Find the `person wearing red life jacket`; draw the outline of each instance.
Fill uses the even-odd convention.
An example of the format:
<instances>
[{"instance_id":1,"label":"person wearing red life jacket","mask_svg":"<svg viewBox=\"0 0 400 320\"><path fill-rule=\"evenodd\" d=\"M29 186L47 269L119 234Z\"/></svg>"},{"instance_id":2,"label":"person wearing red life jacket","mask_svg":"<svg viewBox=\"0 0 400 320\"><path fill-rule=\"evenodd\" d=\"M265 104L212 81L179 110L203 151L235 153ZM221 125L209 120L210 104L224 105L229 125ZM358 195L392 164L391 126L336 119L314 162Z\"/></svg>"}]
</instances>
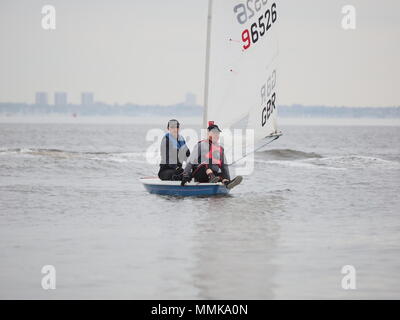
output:
<instances>
[{"instance_id":1,"label":"person wearing red life jacket","mask_svg":"<svg viewBox=\"0 0 400 320\"><path fill-rule=\"evenodd\" d=\"M181 185L183 186L194 178L196 182L209 183L214 183L221 182L225 184L228 189L230 189L239 184L243 179L240 175L231 180L228 166L223 148L219 143L219 139L221 130L219 128L216 124L211 123L207 129L208 131L208 139L200 141L193 149L187 162L184 171Z\"/></svg>"}]
</instances>

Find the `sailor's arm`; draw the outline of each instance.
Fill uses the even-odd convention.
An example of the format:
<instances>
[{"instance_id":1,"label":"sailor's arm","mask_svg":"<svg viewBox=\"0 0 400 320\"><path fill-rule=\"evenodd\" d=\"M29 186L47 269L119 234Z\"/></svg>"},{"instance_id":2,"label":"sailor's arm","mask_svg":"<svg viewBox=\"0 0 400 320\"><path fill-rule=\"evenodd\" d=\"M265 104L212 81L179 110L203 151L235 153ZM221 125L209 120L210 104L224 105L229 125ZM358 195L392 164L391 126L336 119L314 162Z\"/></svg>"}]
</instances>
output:
<instances>
[{"instance_id":1,"label":"sailor's arm","mask_svg":"<svg viewBox=\"0 0 400 320\"><path fill-rule=\"evenodd\" d=\"M189 160L186 164L183 174L184 177L190 177L191 175L192 170L193 166L194 165L190 163L190 162Z\"/></svg>"},{"instance_id":2,"label":"sailor's arm","mask_svg":"<svg viewBox=\"0 0 400 320\"><path fill-rule=\"evenodd\" d=\"M224 164L221 169L222 177L224 179L230 180L230 176L229 169L228 165Z\"/></svg>"},{"instance_id":3,"label":"sailor's arm","mask_svg":"<svg viewBox=\"0 0 400 320\"><path fill-rule=\"evenodd\" d=\"M191 175L194 163L195 164L197 164L198 152L198 147L199 146L195 145L186 163L186 164L183 175L187 177L191 177Z\"/></svg>"}]
</instances>

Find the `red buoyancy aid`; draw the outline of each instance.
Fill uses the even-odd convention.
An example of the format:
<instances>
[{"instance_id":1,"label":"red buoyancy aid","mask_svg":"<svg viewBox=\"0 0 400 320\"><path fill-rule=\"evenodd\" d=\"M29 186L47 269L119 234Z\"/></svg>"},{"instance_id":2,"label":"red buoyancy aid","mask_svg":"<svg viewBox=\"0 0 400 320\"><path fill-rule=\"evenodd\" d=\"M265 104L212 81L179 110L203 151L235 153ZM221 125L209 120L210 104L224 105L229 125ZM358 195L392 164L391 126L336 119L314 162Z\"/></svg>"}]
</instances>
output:
<instances>
[{"instance_id":1,"label":"red buoyancy aid","mask_svg":"<svg viewBox=\"0 0 400 320\"><path fill-rule=\"evenodd\" d=\"M205 158L208 159L208 164L210 165L214 164L218 165L219 168L222 168L224 154L223 153L223 148L219 145L215 145L209 140L203 140L198 143L199 153L198 151L199 159L199 165L201 162L201 142L205 142L208 141L209 143L209 150L207 154L206 152ZM218 152L219 155L219 159L214 157L214 152Z\"/></svg>"}]
</instances>

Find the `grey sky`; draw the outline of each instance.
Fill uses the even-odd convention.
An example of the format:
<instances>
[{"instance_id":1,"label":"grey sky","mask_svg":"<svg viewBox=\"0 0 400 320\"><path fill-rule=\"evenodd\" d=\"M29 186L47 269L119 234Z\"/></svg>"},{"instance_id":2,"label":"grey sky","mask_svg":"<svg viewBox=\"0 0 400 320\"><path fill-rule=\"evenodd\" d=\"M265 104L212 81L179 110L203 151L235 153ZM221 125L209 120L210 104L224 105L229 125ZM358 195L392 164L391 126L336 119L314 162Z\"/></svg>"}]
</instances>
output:
<instances>
[{"instance_id":1,"label":"grey sky","mask_svg":"<svg viewBox=\"0 0 400 320\"><path fill-rule=\"evenodd\" d=\"M202 103L204 69L207 0L107 0L46 0L0 0L0 101L22 101L33 102L35 91L67 91L71 102L78 102L82 91L94 91L96 100L111 103L169 104L181 101L186 91L193 91ZM280 103L285 104L295 103L358 106L377 106L400 105L400 0L373 1L369 0L340 1L336 0L280 0L279 12L280 20ZM357 30L345 32L341 27L341 7L346 4L353 4L357 10ZM57 11L57 30L47 32L41 28L41 7L46 4L54 5Z\"/></svg>"}]
</instances>

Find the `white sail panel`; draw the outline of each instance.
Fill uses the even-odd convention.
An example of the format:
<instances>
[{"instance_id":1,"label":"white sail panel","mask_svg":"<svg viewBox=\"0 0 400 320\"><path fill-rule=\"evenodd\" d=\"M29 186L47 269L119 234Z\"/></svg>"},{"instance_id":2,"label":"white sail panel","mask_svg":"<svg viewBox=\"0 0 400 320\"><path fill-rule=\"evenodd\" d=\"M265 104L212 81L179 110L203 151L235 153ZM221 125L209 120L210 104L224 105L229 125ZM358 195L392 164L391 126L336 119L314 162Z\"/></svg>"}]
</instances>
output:
<instances>
[{"instance_id":1,"label":"white sail panel","mask_svg":"<svg viewBox=\"0 0 400 320\"><path fill-rule=\"evenodd\" d=\"M277 55L278 55L277 28L279 21L279 1L263 0L212 0L211 5L211 25L209 55L208 90L206 110L207 120L214 121L223 128L249 128L254 130L256 141L277 132L276 122L277 108L276 108L279 97L277 90L278 84Z\"/></svg>"}]
</instances>

